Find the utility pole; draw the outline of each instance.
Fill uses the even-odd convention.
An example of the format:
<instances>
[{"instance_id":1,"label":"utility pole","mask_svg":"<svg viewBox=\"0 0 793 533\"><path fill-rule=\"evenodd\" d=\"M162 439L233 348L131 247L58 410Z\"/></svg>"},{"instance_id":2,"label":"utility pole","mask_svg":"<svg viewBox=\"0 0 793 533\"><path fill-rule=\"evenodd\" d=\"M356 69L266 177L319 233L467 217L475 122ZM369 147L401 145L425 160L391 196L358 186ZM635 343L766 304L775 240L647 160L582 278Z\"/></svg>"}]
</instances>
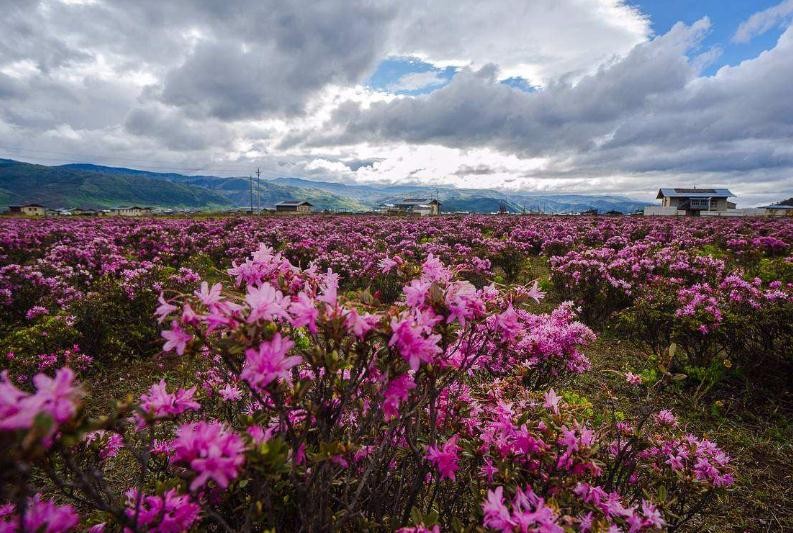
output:
<instances>
[{"instance_id":1,"label":"utility pole","mask_svg":"<svg viewBox=\"0 0 793 533\"><path fill-rule=\"evenodd\" d=\"M258 167L256 172L257 178L257 212L261 213L260 192L260 170Z\"/></svg>"},{"instance_id":2,"label":"utility pole","mask_svg":"<svg viewBox=\"0 0 793 533\"><path fill-rule=\"evenodd\" d=\"M252 175L249 176L250 186L250 208L249 213L252 214L253 212L253 180Z\"/></svg>"}]
</instances>

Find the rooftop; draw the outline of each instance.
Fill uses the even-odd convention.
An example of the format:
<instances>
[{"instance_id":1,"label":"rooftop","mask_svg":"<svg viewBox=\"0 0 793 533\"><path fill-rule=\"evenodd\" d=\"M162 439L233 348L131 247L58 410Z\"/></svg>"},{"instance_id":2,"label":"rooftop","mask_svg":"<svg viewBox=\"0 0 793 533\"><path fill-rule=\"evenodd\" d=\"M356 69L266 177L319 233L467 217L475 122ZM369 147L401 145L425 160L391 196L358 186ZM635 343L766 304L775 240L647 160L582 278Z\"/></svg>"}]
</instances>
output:
<instances>
[{"instance_id":1,"label":"rooftop","mask_svg":"<svg viewBox=\"0 0 793 533\"><path fill-rule=\"evenodd\" d=\"M276 205L285 206L299 206L304 205L313 206L312 204L307 201L290 200L288 201L283 201L276 204Z\"/></svg>"},{"instance_id":2,"label":"rooftop","mask_svg":"<svg viewBox=\"0 0 793 533\"><path fill-rule=\"evenodd\" d=\"M700 198L724 198L732 197L736 196L727 189L721 188L660 188L656 198L659 199L666 197Z\"/></svg>"}]
</instances>

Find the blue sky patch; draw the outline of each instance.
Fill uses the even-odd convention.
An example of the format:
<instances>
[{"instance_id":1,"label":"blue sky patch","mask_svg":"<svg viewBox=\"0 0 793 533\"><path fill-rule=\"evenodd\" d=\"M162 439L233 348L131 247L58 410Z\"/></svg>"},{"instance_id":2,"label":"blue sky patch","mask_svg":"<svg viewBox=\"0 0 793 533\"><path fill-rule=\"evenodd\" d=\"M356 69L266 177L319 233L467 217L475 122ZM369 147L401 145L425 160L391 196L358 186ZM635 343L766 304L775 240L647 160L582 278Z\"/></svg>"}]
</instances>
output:
<instances>
[{"instance_id":1,"label":"blue sky patch","mask_svg":"<svg viewBox=\"0 0 793 533\"><path fill-rule=\"evenodd\" d=\"M650 17L653 31L657 35L661 35L669 31L676 22L681 21L689 25L705 16L710 17L711 27L700 48L694 51L694 55L704 52L717 46L722 52L704 71L704 75L713 75L724 65L736 65L744 60L757 57L762 51L773 48L784 28L776 27L754 38L747 43L736 43L731 40L739 25L753 14L778 4L779 0L638 0L629 2Z\"/></svg>"},{"instance_id":2,"label":"blue sky patch","mask_svg":"<svg viewBox=\"0 0 793 533\"><path fill-rule=\"evenodd\" d=\"M390 57L381 62L366 84L373 89L397 94L416 95L426 94L442 87L449 83L459 69L452 67L440 68L416 58L404 57Z\"/></svg>"}]
</instances>

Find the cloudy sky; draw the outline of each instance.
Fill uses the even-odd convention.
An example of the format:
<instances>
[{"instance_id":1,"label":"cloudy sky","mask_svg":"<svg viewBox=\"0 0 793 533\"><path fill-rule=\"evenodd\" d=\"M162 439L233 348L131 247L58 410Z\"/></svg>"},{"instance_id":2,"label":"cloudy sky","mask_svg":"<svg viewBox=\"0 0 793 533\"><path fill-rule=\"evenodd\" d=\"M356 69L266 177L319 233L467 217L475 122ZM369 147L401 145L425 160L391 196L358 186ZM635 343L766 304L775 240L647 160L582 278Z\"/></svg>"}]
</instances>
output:
<instances>
[{"instance_id":1,"label":"cloudy sky","mask_svg":"<svg viewBox=\"0 0 793 533\"><path fill-rule=\"evenodd\" d=\"M261 166L263 176L294 176L345 182L407 182L548 192L618 193L649 200L660 185L729 186L743 207L793 197L793 0L637 0L403 0L399 2L370 0L233 1L197 0L0 0L0 156L46 164L86 162L197 174L246 175Z\"/></svg>"}]
</instances>

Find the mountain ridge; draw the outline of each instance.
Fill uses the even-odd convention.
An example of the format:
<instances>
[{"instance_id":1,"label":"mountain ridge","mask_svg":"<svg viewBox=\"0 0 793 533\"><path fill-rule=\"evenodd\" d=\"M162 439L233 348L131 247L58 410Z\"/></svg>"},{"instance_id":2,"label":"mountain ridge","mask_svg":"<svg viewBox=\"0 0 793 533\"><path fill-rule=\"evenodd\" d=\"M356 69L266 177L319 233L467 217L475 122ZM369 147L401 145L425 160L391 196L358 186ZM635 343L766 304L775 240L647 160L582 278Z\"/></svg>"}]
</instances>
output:
<instances>
[{"instance_id":1,"label":"mountain ridge","mask_svg":"<svg viewBox=\"0 0 793 533\"><path fill-rule=\"evenodd\" d=\"M113 207L123 204L138 203L155 207L215 210L249 207L251 180L246 177L222 177L207 175L191 175L98 165L90 163L76 163L53 166L39 165L0 158L0 205L35 201L52 207ZM350 184L293 177L276 177L260 180L258 200L254 194L254 205L268 207L285 200L308 200L319 210L350 211L370 211L383 204L394 203L406 197L439 198L445 211L489 213L504 209L509 212L575 213L591 210L630 213L650 204L619 195L547 194L501 191L493 189L457 188L407 184Z\"/></svg>"}]
</instances>

